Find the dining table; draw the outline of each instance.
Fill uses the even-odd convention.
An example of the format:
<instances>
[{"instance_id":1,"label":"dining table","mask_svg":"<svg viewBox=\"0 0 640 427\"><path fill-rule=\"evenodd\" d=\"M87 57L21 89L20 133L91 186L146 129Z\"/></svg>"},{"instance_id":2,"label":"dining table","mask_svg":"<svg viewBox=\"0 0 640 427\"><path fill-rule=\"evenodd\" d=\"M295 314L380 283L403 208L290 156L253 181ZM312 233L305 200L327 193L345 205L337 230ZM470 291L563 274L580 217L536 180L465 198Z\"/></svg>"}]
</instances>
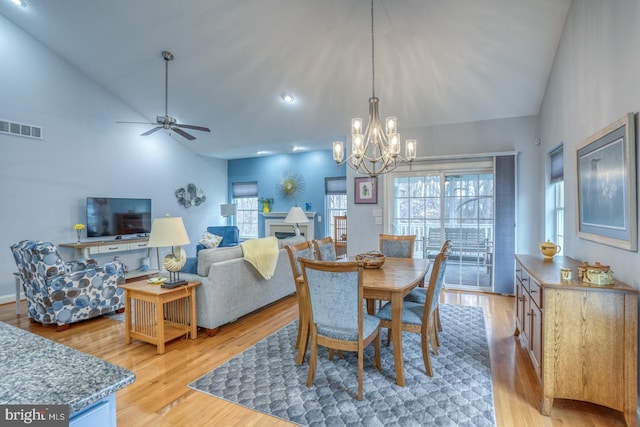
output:
<instances>
[{"instance_id":1,"label":"dining table","mask_svg":"<svg viewBox=\"0 0 640 427\"><path fill-rule=\"evenodd\" d=\"M414 288L423 284L430 263L428 259L416 258L398 258L386 257L383 265L379 268L364 268L363 273L363 285L364 297L367 302L367 310L369 314L375 314L375 305L377 300L390 301L392 314L392 336L396 382L397 386L405 386L405 381L402 348L402 313L404 297ZM341 260L348 261L356 261L356 257L348 257Z\"/></svg>"}]
</instances>

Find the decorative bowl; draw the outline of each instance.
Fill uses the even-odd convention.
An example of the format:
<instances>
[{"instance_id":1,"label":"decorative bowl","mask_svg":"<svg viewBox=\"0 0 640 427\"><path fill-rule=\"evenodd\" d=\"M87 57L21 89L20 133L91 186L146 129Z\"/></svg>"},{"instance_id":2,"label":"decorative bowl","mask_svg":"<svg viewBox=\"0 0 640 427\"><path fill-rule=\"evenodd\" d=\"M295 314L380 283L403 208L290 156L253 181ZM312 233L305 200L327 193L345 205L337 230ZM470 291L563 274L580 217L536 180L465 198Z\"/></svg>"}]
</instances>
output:
<instances>
[{"instance_id":1,"label":"decorative bowl","mask_svg":"<svg viewBox=\"0 0 640 427\"><path fill-rule=\"evenodd\" d=\"M544 243L539 243L539 247L541 252L544 257L544 259L551 260L555 254L556 255L561 249L561 246L555 244L550 241L548 241Z\"/></svg>"},{"instance_id":2,"label":"decorative bowl","mask_svg":"<svg viewBox=\"0 0 640 427\"><path fill-rule=\"evenodd\" d=\"M355 257L357 261L363 262L364 268L371 269L376 269L381 268L385 261L385 256L381 253L377 251L371 251L364 254L360 254Z\"/></svg>"}]
</instances>

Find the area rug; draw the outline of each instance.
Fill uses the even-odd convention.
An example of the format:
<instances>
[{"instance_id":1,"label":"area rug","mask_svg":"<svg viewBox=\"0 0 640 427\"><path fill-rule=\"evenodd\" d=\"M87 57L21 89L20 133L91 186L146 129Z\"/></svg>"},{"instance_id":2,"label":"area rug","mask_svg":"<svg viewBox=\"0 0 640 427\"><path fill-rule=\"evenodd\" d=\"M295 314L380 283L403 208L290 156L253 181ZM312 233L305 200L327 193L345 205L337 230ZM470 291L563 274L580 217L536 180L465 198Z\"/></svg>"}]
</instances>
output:
<instances>
[{"instance_id":1,"label":"area rug","mask_svg":"<svg viewBox=\"0 0 640 427\"><path fill-rule=\"evenodd\" d=\"M308 367L308 353L304 364L295 365L296 351L294 347L297 334L296 320L187 386L193 389L303 426L495 426L495 417L489 356L482 308L453 305L441 305L440 314L444 331L440 333L441 345L437 356L432 354L433 378L425 374L419 334L403 333L403 349L406 387L395 385L392 346L385 346L387 332L383 333L381 354L382 370L377 372L373 363L373 345L369 346L365 351L364 396L362 401L357 401L357 357L355 353L344 353L343 358L328 361L328 351L320 346L315 382L311 388L305 386Z\"/></svg>"}]
</instances>

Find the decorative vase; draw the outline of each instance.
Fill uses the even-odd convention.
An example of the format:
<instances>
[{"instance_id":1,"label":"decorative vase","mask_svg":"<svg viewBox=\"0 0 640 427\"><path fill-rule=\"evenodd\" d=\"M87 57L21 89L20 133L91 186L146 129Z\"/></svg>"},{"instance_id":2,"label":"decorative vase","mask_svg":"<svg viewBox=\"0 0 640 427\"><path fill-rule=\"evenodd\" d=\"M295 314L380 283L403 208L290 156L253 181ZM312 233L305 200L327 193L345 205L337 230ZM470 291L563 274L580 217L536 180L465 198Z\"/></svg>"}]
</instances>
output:
<instances>
[{"instance_id":1,"label":"decorative vase","mask_svg":"<svg viewBox=\"0 0 640 427\"><path fill-rule=\"evenodd\" d=\"M77 243L80 243L81 239L81 229L76 229L77 235Z\"/></svg>"},{"instance_id":2,"label":"decorative vase","mask_svg":"<svg viewBox=\"0 0 640 427\"><path fill-rule=\"evenodd\" d=\"M269 213L270 211L270 207L268 203L264 203L263 206L263 212L265 213Z\"/></svg>"}]
</instances>

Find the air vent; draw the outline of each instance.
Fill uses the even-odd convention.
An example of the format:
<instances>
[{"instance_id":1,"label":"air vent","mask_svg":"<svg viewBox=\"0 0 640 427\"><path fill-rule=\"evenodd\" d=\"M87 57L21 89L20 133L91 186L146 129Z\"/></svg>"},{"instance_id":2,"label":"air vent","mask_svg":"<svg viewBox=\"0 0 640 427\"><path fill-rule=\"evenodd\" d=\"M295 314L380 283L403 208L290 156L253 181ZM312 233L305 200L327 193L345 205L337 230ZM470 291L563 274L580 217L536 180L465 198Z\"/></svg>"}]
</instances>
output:
<instances>
[{"instance_id":1,"label":"air vent","mask_svg":"<svg viewBox=\"0 0 640 427\"><path fill-rule=\"evenodd\" d=\"M26 137L38 139L42 140L42 128L37 126L0 119L0 133Z\"/></svg>"}]
</instances>

